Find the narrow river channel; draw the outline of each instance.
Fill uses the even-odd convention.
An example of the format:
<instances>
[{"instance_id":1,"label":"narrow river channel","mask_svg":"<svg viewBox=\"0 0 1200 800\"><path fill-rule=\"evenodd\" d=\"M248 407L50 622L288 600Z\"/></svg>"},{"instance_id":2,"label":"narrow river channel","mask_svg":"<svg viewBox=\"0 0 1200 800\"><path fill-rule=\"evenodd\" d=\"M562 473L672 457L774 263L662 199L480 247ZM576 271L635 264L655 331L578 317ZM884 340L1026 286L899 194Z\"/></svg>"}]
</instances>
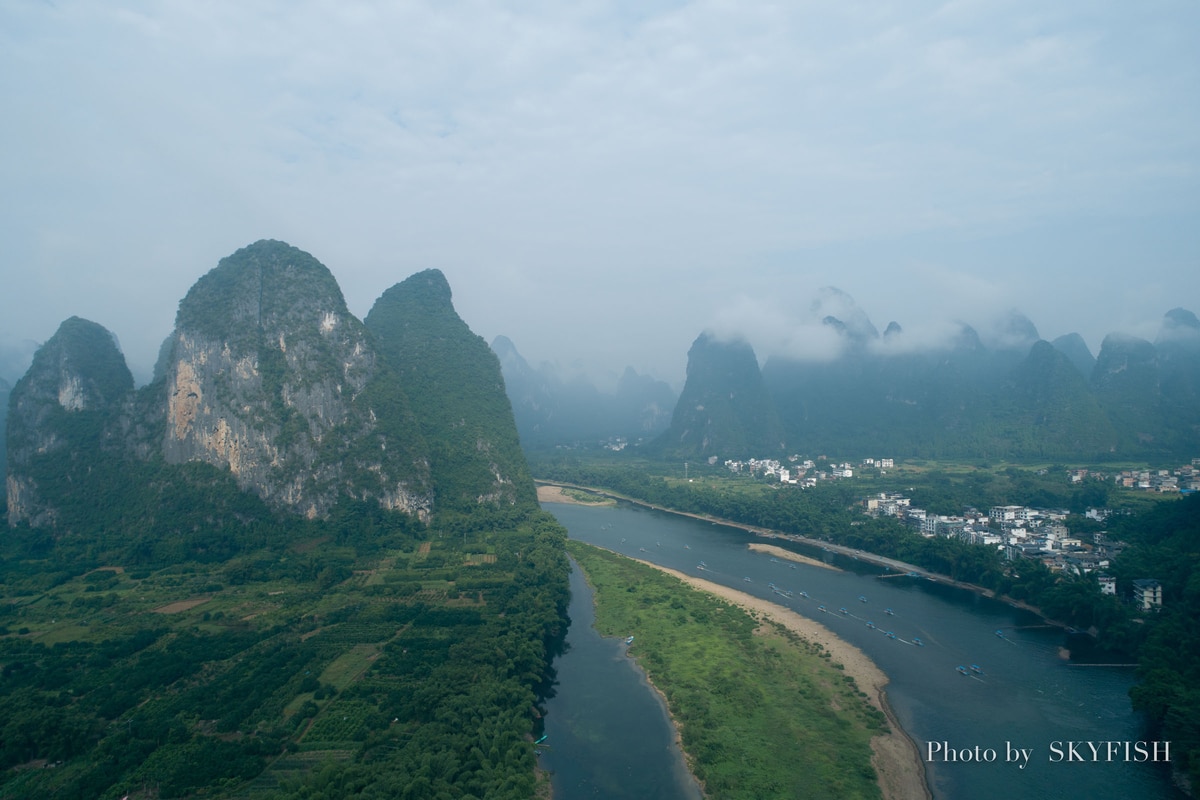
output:
<instances>
[{"instance_id":1,"label":"narrow river channel","mask_svg":"<svg viewBox=\"0 0 1200 800\"><path fill-rule=\"evenodd\" d=\"M938 800L1148 798L1185 798L1172 784L1167 765L1124 759L1124 751L1095 759L1091 748L1076 744L1083 761L1070 761L1070 743L1134 742L1146 738L1127 698L1134 674L1130 668L1080 665L1063 659L1061 648L1075 644L1060 630L1045 626L1036 615L967 591L893 573L846 556L750 535L744 530L626 504L604 507L546 504L574 538L717 582L786 606L827 626L837 635L860 648L889 675L888 697L897 717L922 750L932 792ZM559 682L556 696L547 702L546 745L541 764L554 773L555 798L692 798L696 789L681 777L682 762L660 699L624 653L623 641L601 639L592 628L591 593L575 571L568 650L555 664ZM781 545L839 567L837 571L776 559L746 547L752 541ZM779 596L767 584L794 592L791 598Z\"/></svg>"}]
</instances>

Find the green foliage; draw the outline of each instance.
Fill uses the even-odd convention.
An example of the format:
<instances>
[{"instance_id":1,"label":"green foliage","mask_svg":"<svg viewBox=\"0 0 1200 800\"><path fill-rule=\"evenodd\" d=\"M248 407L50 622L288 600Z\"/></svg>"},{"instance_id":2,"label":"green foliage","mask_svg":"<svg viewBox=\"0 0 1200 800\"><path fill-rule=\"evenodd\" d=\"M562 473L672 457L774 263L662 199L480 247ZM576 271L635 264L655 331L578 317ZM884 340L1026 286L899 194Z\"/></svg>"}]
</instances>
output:
<instances>
[{"instance_id":1,"label":"green foliage","mask_svg":"<svg viewBox=\"0 0 1200 800\"><path fill-rule=\"evenodd\" d=\"M330 523L292 521L280 540L255 549L245 540L237 557L119 571L64 570L35 535L18 535L5 544L0 624L0 797L115 798L148 790L162 797L398 797L426 785L430 796L526 798L534 795L533 711L566 628L567 579L563 531L550 516L534 511L507 528L472 533L469 546L493 552L495 580L474 582L467 591L434 575L466 560L461 537L428 537L428 532L366 503L344 509ZM309 752L345 754L330 758L305 759ZM111 598L100 608L87 603L95 597ZM401 557L428 548L427 559ZM411 593L388 590L407 585L421 587ZM356 521L375 535L360 538Z\"/></svg>"},{"instance_id":2,"label":"green foliage","mask_svg":"<svg viewBox=\"0 0 1200 800\"><path fill-rule=\"evenodd\" d=\"M258 347L262 328L316 299L329 298L341 309L345 306L341 291L329 270L311 255L280 241L260 240L221 260L218 266L203 276L194 284L180 304L176 320L177 327L227 342L236 350L252 352Z\"/></svg>"},{"instance_id":3,"label":"green foliage","mask_svg":"<svg viewBox=\"0 0 1200 800\"><path fill-rule=\"evenodd\" d=\"M763 368L763 377L781 414L789 451L916 458L970 458L1108 460L1127 457L1192 456L1200 444L1200 348L1151 343L1126 337L1106 338L1090 383L1061 351L1041 340L1027 350L986 350L976 339L952 350L887 356L857 349L829 362L802 362L774 356Z\"/></svg>"},{"instance_id":4,"label":"green foliage","mask_svg":"<svg viewBox=\"0 0 1200 800\"><path fill-rule=\"evenodd\" d=\"M456 314L450 302L450 289L440 271L426 270L387 290L377 301L364 321L397 381L404 389L430 451L430 471L437 490L438 509L471 515L481 505L518 507L522 512L536 506L533 486L518 439L497 356Z\"/></svg>"},{"instance_id":5,"label":"green foliage","mask_svg":"<svg viewBox=\"0 0 1200 800\"><path fill-rule=\"evenodd\" d=\"M1194 785L1200 781L1200 695L1196 688L1200 683L1200 500L1200 495L1193 494L1180 500L1159 505L1139 515L1116 518L1109 533L1131 543L1114 568L1119 588L1126 588L1133 579L1156 578L1163 586L1163 610L1146 618L1145 640L1139 651L1138 685L1130 692L1135 707L1147 714L1157 736L1172 742L1173 753L1179 753L1179 767L1187 771Z\"/></svg>"},{"instance_id":6,"label":"green foliage","mask_svg":"<svg viewBox=\"0 0 1200 800\"><path fill-rule=\"evenodd\" d=\"M925 539L892 519L867 520L851 505L856 498L851 484L828 484L806 493L709 476L690 484L654 475L654 468L557 460L539 461L539 474L583 486L601 487L666 508L818 538L907 562L1033 605L1049 617L1084 630L1098 630L1101 650L1137 655L1139 684L1130 692L1135 708L1145 713L1161 739L1173 741L1181 765L1200 782L1200 693L1193 690L1200 682L1200 494L1141 506L1141 511L1111 518L1108 536L1131 543L1111 567L1121 593L1128 594L1133 579L1154 578L1163 584L1164 609L1134 624L1130 608L1111 596L1102 595L1094 579L1060 575L1036 561L1004 562L995 549L944 538ZM965 507L1013 503L1084 508L1107 495L1103 486L1066 487L1035 471L1010 467L998 472L976 470L954 473L932 469L923 476L905 475L904 482L916 482L910 493L921 506L953 513ZM1072 528L1084 531L1078 518L1073 518Z\"/></svg>"},{"instance_id":7,"label":"green foliage","mask_svg":"<svg viewBox=\"0 0 1200 800\"><path fill-rule=\"evenodd\" d=\"M764 456L781 453L784 440L783 429L772 399L764 383L753 348L744 341L722 342L705 332L694 342L688 354L687 381L678 401L669 429L653 443L652 450L667 454L706 456L714 454L737 457Z\"/></svg>"},{"instance_id":8,"label":"green foliage","mask_svg":"<svg viewBox=\"0 0 1200 800\"><path fill-rule=\"evenodd\" d=\"M750 615L653 568L574 541L567 546L579 562L596 594L597 630L609 636L637 634L631 651L666 697L673 717L679 721L685 751L693 758L693 769L711 797L731 798L800 797L879 797L868 740L887 728L882 714L865 702L852 682L821 657L820 647L805 642L776 624L766 625Z\"/></svg>"}]
</instances>

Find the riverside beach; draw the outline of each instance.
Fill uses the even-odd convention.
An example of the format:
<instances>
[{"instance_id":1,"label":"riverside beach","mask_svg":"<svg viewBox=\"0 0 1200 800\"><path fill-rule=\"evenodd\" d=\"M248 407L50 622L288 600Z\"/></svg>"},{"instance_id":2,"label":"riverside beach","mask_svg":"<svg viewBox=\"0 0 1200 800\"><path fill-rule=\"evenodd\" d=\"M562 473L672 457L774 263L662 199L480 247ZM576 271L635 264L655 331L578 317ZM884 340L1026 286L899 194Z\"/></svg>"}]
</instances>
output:
<instances>
[{"instance_id":1,"label":"riverside beach","mask_svg":"<svg viewBox=\"0 0 1200 800\"><path fill-rule=\"evenodd\" d=\"M732 588L639 559L634 559L673 576L696 589L710 593L756 616L769 619L782 625L808 641L823 647L867 695L867 700L887 717L891 731L872 738L872 764L876 771L878 784L885 800L914 800L918 798L931 798L919 749L913 740L902 729L887 702L885 688L888 682L887 675L859 649L838 637L826 627L791 610ZM538 497L541 502L558 503L578 503L558 486L538 486Z\"/></svg>"}]
</instances>

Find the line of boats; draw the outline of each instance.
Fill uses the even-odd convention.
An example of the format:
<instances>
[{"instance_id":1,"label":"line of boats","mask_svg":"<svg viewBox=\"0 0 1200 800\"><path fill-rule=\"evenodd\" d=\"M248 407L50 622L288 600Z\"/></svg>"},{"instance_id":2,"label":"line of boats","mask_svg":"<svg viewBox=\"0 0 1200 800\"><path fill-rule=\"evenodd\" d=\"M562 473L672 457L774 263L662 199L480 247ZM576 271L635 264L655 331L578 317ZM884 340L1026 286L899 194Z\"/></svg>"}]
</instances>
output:
<instances>
[{"instance_id":1,"label":"line of boats","mask_svg":"<svg viewBox=\"0 0 1200 800\"><path fill-rule=\"evenodd\" d=\"M919 637L914 637L910 640L902 640L892 631L884 631L878 628L874 622L868 620L865 625L871 630L880 630L888 639L896 639L920 647L924 647L926 643ZM766 585L774 594L786 598L799 597L805 599L810 599L809 594L805 591L796 592L778 587L774 582L770 582ZM965 676L980 676L985 674L982 668L975 663L968 666L957 666L956 671ZM829 613L827 606L822 604L817 606L817 611L824 613ZM840 607L839 612L845 616L853 616L846 607ZM697 570L706 570L708 566L706 562L700 560ZM884 614L895 617L895 612L890 608L884 608ZM994 632L998 638L1006 638L1004 631L999 629ZM869 602L865 595L859 595L857 599L865 605ZM908 572L905 576L922 577L918 572ZM742 579L747 583L753 583L752 577L747 576ZM774 563L780 563L779 559L773 557L769 560ZM629 637L625 644L631 643L634 637ZM795 565L791 564L790 568L795 569Z\"/></svg>"}]
</instances>

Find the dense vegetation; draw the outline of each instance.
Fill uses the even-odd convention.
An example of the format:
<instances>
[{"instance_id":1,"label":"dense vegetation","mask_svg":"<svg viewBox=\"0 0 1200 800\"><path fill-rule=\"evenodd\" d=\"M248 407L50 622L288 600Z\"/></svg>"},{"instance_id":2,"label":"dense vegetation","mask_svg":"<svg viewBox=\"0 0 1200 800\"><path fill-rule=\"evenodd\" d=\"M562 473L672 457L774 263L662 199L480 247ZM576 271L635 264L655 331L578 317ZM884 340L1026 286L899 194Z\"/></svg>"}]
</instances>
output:
<instances>
[{"instance_id":1,"label":"dense vegetation","mask_svg":"<svg viewBox=\"0 0 1200 800\"><path fill-rule=\"evenodd\" d=\"M816 538L913 563L924 568L1034 605L1050 618L1096 634L1095 647L1137 656L1139 684L1132 693L1135 708L1146 713L1150 725L1179 749L1179 765L1200 782L1200 676L1200 495L1148 504L1134 494L1120 497L1139 512L1115 516L1108 534L1131 545L1111 565L1120 593L1126 596L1134 579L1154 577L1164 585L1164 611L1142 617L1115 597L1101 594L1095 580L1055 573L1036 561L1005 562L996 550L945 538L926 539L892 519L868 519L854 503L863 492L863 483L824 483L814 490L802 491L752 481L718 478L715 472L689 482L661 475L675 466L630 466L554 459L540 462L535 471L544 477L606 489L659 506ZM1034 470L1004 469L982 477L973 470L957 473L930 471L938 480L929 483L916 474L906 474L903 480L913 482L911 496L960 503L958 509L1010 503L1064 507L1108 493L1103 487L1069 487ZM1073 531L1086 534L1100 526L1079 516L1068 520Z\"/></svg>"},{"instance_id":2,"label":"dense vegetation","mask_svg":"<svg viewBox=\"0 0 1200 800\"><path fill-rule=\"evenodd\" d=\"M499 361L483 339L474 334L453 310L449 285L440 271L427 269L388 289L376 302L364 322L395 375L395 383L406 394L429 449L430 469L440 509L469 514L481 503L531 507L536 504L535 490L519 445L511 405L505 393Z\"/></svg>"},{"instance_id":3,"label":"dense vegetation","mask_svg":"<svg viewBox=\"0 0 1200 800\"><path fill-rule=\"evenodd\" d=\"M691 756L693 770L710 797L753 800L777 797L871 798L880 796L871 762L870 737L888 729L883 714L868 704L852 680L828 662L829 654L774 623L769 624L704 592L693 590L676 578L616 554L573 541L567 544L595 591L598 629L603 635L637 635L631 651L666 698L673 716L681 723L684 751Z\"/></svg>"},{"instance_id":4,"label":"dense vegetation","mask_svg":"<svg viewBox=\"0 0 1200 800\"><path fill-rule=\"evenodd\" d=\"M187 796L297 798L388 797L529 798L537 791L532 736L539 690L551 676L549 662L565 631L567 569L560 526L538 511L517 519L480 514L471 525L426 529L364 504L327 523L303 523L264 545L253 535L238 540L232 557L204 562L145 552L135 543L103 553L110 559L100 569L84 543L47 546L44 535L27 530L6 538L0 563L0 705L0 797L118 798Z\"/></svg>"},{"instance_id":5,"label":"dense vegetation","mask_svg":"<svg viewBox=\"0 0 1200 800\"><path fill-rule=\"evenodd\" d=\"M1153 619L1139 652L1138 685L1131 691L1134 707L1146 713L1161 739L1172 741L1181 758L1181 766L1189 771L1193 786L1200 786L1200 604L1200 495L1194 495L1175 503L1163 504L1138 517L1121 518L1113 527L1114 534L1135 544L1119 561L1121 573L1130 576L1154 575L1163 585L1164 609Z\"/></svg>"},{"instance_id":6,"label":"dense vegetation","mask_svg":"<svg viewBox=\"0 0 1200 800\"><path fill-rule=\"evenodd\" d=\"M805 359L776 352L760 370L749 345L720 342L704 333L688 353L688 375L669 431L657 442L664 453L742 458L769 456L783 448L789 452L842 452L910 458L1106 459L1190 457L1200 448L1200 323L1192 313L1177 308L1166 315L1156 343L1123 336L1108 336L1094 361L1078 337L1046 343L1027 319L1014 317L1005 336L990 348L967 326L941 348L911 349L889 331L881 338L865 317L850 325L829 316L823 320L829 342L837 341L840 351L835 359Z\"/></svg>"},{"instance_id":7,"label":"dense vegetation","mask_svg":"<svg viewBox=\"0 0 1200 800\"><path fill-rule=\"evenodd\" d=\"M688 353L687 380L675 409L669 428L653 444L654 449L665 454L702 454L719 453L777 455L784 449L784 432L772 398L764 383L755 354L750 344L742 340L723 341L705 332L696 339Z\"/></svg>"}]
</instances>

